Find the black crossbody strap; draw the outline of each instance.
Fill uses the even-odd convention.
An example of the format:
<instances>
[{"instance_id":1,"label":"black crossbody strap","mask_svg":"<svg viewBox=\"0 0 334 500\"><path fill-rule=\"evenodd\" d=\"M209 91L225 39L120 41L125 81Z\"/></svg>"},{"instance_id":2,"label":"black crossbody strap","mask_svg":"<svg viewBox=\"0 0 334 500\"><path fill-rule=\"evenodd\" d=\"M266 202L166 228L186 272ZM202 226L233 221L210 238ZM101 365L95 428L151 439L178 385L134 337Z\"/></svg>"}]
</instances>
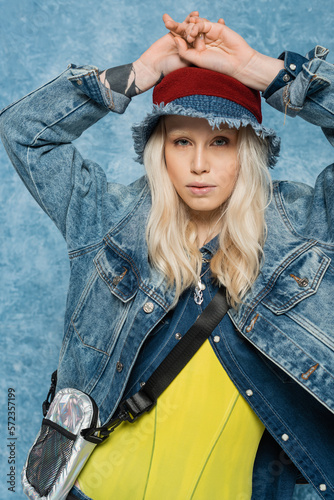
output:
<instances>
[{"instance_id":1,"label":"black crossbody strap","mask_svg":"<svg viewBox=\"0 0 334 500\"><path fill-rule=\"evenodd\" d=\"M208 305L192 326L180 340L176 346L172 350L161 363L148 380L140 392L144 393L151 399L155 401L177 376L194 355L221 320L228 310L228 305L226 299L226 293L225 289L220 288L213 299Z\"/></svg>"},{"instance_id":2,"label":"black crossbody strap","mask_svg":"<svg viewBox=\"0 0 334 500\"><path fill-rule=\"evenodd\" d=\"M198 350L225 315L229 308L226 298L226 291L225 287L221 287L208 305L192 326L170 352L150 377L140 391L135 394L131 397L121 402L116 413L117 416L98 429L88 429L82 433L86 439L95 442L100 442L107 438L112 431L123 421L133 422L145 412L149 411L156 403L157 399L177 376ZM93 435L98 431L100 437Z\"/></svg>"}]
</instances>

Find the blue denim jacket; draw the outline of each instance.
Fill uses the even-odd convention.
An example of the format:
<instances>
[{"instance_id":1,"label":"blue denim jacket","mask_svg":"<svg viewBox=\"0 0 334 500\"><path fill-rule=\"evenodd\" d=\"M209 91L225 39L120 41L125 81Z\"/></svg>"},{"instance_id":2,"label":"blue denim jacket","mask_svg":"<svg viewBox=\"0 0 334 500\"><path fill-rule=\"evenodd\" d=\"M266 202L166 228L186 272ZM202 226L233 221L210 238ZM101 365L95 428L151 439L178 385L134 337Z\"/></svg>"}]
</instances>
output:
<instances>
[{"instance_id":1,"label":"blue denim jacket","mask_svg":"<svg viewBox=\"0 0 334 500\"><path fill-rule=\"evenodd\" d=\"M58 387L76 387L90 394L98 404L102 424L110 418L121 399L140 349L148 335L168 312L173 300L173 290L168 289L165 279L148 264L145 226L151 203L150 193L145 176L129 186L108 183L104 171L92 161L84 160L71 142L110 110L123 113L130 100L124 96L113 92L111 103L107 101L97 80L97 68L72 66L57 78L2 111L0 126L3 142L14 165L33 196L59 228L67 242L71 268L71 273L65 320L65 330L58 371ZM231 311L213 333L211 341L217 356L238 388L261 418L271 434L322 498L334 498L334 445L332 429L334 404L334 345L333 336L334 312L329 296L334 277L331 259L334 254L333 166L329 166L318 178L315 188L291 182L274 183L274 196L266 214L268 229L264 261L260 275L238 311ZM318 46L305 60L285 53L286 68L267 90L267 102L281 111L300 116L321 127L334 146L334 99L332 91L334 80L333 66L325 62L326 50ZM296 477L295 469L285 457L279 459L286 473L263 480L269 468L262 463L267 452L266 464L275 461L272 454L273 444L267 434L254 468L254 498L269 498L264 485L278 492L281 477ZM275 498L286 499L292 495L281 489ZM150 367L160 364L165 354L162 350ZM209 283L204 306L214 292ZM218 335L221 341L213 342Z\"/></svg>"}]
</instances>

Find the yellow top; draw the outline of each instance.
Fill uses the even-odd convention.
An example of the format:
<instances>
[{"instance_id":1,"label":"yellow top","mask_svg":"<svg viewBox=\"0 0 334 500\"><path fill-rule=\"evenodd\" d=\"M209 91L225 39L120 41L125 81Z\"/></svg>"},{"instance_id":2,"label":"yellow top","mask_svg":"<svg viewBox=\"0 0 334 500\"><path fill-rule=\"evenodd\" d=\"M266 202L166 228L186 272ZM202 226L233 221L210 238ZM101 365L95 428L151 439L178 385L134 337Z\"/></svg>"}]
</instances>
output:
<instances>
[{"instance_id":1,"label":"yellow top","mask_svg":"<svg viewBox=\"0 0 334 500\"><path fill-rule=\"evenodd\" d=\"M83 492L94 500L247 500L251 499L253 464L264 426L237 390L218 360L207 340L177 377L159 398L156 407L132 424L124 423L102 444L97 446L77 480Z\"/></svg>"}]
</instances>

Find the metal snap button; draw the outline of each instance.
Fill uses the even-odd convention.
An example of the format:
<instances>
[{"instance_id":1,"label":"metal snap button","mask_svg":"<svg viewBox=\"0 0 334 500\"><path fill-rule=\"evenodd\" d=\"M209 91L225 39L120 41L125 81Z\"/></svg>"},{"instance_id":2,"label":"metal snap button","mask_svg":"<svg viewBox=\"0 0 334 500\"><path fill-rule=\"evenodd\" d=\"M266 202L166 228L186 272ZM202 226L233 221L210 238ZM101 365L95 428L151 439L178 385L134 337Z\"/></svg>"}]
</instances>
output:
<instances>
[{"instance_id":1,"label":"metal snap button","mask_svg":"<svg viewBox=\"0 0 334 500\"><path fill-rule=\"evenodd\" d=\"M82 83L82 80L78 79L80 80L77 80L77 84L80 85L82 85L83 81Z\"/></svg>"},{"instance_id":2,"label":"metal snap button","mask_svg":"<svg viewBox=\"0 0 334 500\"><path fill-rule=\"evenodd\" d=\"M217 334L215 337L214 335L213 341L216 343L220 342L220 338Z\"/></svg>"},{"instance_id":3,"label":"metal snap button","mask_svg":"<svg viewBox=\"0 0 334 500\"><path fill-rule=\"evenodd\" d=\"M290 76L287 74L286 73L283 77L283 81L286 82L288 82L290 80Z\"/></svg>"},{"instance_id":4,"label":"metal snap button","mask_svg":"<svg viewBox=\"0 0 334 500\"><path fill-rule=\"evenodd\" d=\"M321 492L322 491L326 491L327 489L327 488L326 484L320 484L319 488Z\"/></svg>"},{"instance_id":5,"label":"metal snap button","mask_svg":"<svg viewBox=\"0 0 334 500\"><path fill-rule=\"evenodd\" d=\"M117 372L119 372L120 373L123 369L124 366L119 360L116 364L116 368Z\"/></svg>"},{"instance_id":6,"label":"metal snap button","mask_svg":"<svg viewBox=\"0 0 334 500\"><path fill-rule=\"evenodd\" d=\"M154 308L154 304L152 302L148 302L144 304L143 309L145 313L150 313L152 312Z\"/></svg>"},{"instance_id":7,"label":"metal snap button","mask_svg":"<svg viewBox=\"0 0 334 500\"><path fill-rule=\"evenodd\" d=\"M297 70L296 69L296 65L292 63L292 64L289 65L289 68L293 71Z\"/></svg>"},{"instance_id":8,"label":"metal snap button","mask_svg":"<svg viewBox=\"0 0 334 500\"><path fill-rule=\"evenodd\" d=\"M246 395L250 397L253 395L253 391L250 389L248 390L246 390Z\"/></svg>"},{"instance_id":9,"label":"metal snap button","mask_svg":"<svg viewBox=\"0 0 334 500\"><path fill-rule=\"evenodd\" d=\"M140 383L140 387L144 387L145 386L145 382L143 381L141 382Z\"/></svg>"},{"instance_id":10,"label":"metal snap button","mask_svg":"<svg viewBox=\"0 0 334 500\"><path fill-rule=\"evenodd\" d=\"M180 333L176 333L175 336L176 339L179 340L183 337L182 336Z\"/></svg>"},{"instance_id":11,"label":"metal snap button","mask_svg":"<svg viewBox=\"0 0 334 500\"><path fill-rule=\"evenodd\" d=\"M308 279L304 277L305 278L301 278L298 282L298 285L301 287L307 287L309 283L309 280Z\"/></svg>"},{"instance_id":12,"label":"metal snap button","mask_svg":"<svg viewBox=\"0 0 334 500\"><path fill-rule=\"evenodd\" d=\"M289 437L287 434L284 434L281 436L283 441L288 441Z\"/></svg>"}]
</instances>

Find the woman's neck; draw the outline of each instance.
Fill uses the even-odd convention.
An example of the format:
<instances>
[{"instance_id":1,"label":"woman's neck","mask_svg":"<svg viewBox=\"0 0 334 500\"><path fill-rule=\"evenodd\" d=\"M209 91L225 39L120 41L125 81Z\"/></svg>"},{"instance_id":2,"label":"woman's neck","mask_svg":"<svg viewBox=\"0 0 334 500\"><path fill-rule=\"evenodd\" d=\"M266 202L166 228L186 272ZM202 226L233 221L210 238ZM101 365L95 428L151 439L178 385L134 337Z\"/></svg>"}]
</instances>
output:
<instances>
[{"instance_id":1,"label":"woman's neck","mask_svg":"<svg viewBox=\"0 0 334 500\"><path fill-rule=\"evenodd\" d=\"M196 226L197 230L199 248L200 248L214 238L219 233L221 229L221 225L223 214L220 212L216 217L212 217L208 220L202 217L191 218Z\"/></svg>"}]
</instances>

